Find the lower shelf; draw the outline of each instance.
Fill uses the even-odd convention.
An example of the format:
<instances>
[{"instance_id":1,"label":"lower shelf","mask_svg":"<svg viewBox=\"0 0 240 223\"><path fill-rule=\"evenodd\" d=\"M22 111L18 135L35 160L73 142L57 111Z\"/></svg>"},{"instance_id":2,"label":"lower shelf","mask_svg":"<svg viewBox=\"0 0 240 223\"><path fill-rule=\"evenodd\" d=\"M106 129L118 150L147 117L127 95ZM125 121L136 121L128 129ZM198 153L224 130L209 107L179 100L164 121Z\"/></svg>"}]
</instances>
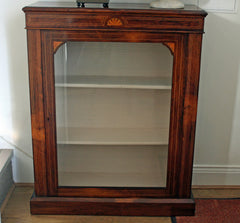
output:
<instances>
[{"instance_id":1,"label":"lower shelf","mask_svg":"<svg viewBox=\"0 0 240 223\"><path fill-rule=\"evenodd\" d=\"M164 170L160 170L156 173L157 172L151 173L94 173L84 172L86 173L78 172L79 173L59 172L58 174L59 178L59 185L62 186L91 186L106 187L104 186L113 187L166 187L166 177L167 173L166 168Z\"/></svg>"},{"instance_id":2,"label":"lower shelf","mask_svg":"<svg viewBox=\"0 0 240 223\"><path fill-rule=\"evenodd\" d=\"M78 214L83 215L106 215L129 216L190 216L194 215L195 209L195 203L193 199L151 199L129 198L81 198L53 197L36 197L34 194L30 203L31 210L31 214L43 214L47 215L51 214L72 215Z\"/></svg>"}]
</instances>

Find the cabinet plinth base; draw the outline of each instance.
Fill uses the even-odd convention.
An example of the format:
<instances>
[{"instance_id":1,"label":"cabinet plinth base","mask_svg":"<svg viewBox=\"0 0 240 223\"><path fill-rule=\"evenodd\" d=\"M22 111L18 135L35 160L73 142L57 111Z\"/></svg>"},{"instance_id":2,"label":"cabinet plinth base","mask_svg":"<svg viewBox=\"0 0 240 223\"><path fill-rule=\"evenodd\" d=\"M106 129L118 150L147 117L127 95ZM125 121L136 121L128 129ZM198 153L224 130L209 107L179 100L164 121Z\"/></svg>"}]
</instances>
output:
<instances>
[{"instance_id":1,"label":"cabinet plinth base","mask_svg":"<svg viewBox=\"0 0 240 223\"><path fill-rule=\"evenodd\" d=\"M83 215L105 215L128 216L177 216L181 215L186 216L190 216L194 215L195 209L195 203L193 199L155 199L125 198L89 198L73 197L69 198L65 197L36 197L34 194L30 202L31 210L31 214L41 214L50 215L54 214L59 215L76 215L74 214Z\"/></svg>"}]
</instances>

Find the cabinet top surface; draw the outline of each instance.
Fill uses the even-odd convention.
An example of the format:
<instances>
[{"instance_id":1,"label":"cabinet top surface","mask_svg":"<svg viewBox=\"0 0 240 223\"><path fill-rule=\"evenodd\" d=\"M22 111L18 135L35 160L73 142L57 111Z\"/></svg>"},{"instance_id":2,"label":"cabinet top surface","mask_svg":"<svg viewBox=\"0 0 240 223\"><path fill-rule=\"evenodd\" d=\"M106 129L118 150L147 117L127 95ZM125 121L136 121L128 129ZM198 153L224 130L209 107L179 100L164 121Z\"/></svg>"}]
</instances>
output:
<instances>
[{"instance_id":1,"label":"cabinet top surface","mask_svg":"<svg viewBox=\"0 0 240 223\"><path fill-rule=\"evenodd\" d=\"M198 7L194 5L187 5L182 9L163 9L151 8L149 4L143 3L136 4L134 3L110 3L108 8L102 8L102 4L89 4L87 7L83 8L78 8L76 3L77 2L74 1L70 2L37 2L28 6L24 7L23 10L25 12L67 12L74 12L72 13L81 12L91 12L96 11L94 12L119 11L124 11L144 13L143 12L158 14L176 14L193 15L197 15L206 16L207 14L205 11Z\"/></svg>"}]
</instances>

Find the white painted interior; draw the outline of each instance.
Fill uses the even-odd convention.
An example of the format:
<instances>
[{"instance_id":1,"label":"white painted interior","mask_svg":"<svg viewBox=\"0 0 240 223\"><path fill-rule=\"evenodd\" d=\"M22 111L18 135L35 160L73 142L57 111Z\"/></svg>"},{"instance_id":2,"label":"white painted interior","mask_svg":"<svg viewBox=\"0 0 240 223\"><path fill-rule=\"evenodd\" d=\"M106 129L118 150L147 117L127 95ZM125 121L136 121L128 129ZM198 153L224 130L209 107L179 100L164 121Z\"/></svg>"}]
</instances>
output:
<instances>
[{"instance_id":1,"label":"white painted interior","mask_svg":"<svg viewBox=\"0 0 240 223\"><path fill-rule=\"evenodd\" d=\"M204 40L203 39L202 62L200 85L195 157L194 180L194 184L231 185L240 185L240 115L240 69L239 65L240 57L240 13L238 9L238 0L234 1L208 0L199 0L199 4L205 7L208 7L219 12L210 12L206 20ZM0 135L11 144L3 145L6 148L14 148L13 168L14 174L14 180L17 182L33 182L33 177L32 156L28 81L26 37L24 26L24 14L21 10L21 8L33 2L29 0L10 0L1 2L0 13L0 47L1 51L0 58L0 75L1 79L0 84ZM186 0L189 4L191 1Z\"/></svg>"}]
</instances>

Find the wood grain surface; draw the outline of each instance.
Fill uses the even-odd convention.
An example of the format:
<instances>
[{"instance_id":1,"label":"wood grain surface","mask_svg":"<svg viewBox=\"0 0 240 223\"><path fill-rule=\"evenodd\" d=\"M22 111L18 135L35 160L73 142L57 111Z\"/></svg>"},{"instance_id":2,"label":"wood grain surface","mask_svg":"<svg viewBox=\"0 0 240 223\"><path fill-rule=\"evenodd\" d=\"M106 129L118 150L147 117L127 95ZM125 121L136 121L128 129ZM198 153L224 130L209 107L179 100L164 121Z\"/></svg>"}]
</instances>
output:
<instances>
[{"instance_id":1,"label":"wood grain surface","mask_svg":"<svg viewBox=\"0 0 240 223\"><path fill-rule=\"evenodd\" d=\"M181 10L152 9L144 7L140 8L131 4L131 8L87 9L81 9L71 6L60 7L50 3L43 3L48 5L26 7L23 9L26 15L26 26L28 34L28 47L31 108L35 185L35 195L31 201L31 213L72 214L92 214L143 215L188 215L194 213L194 203L191 198L191 182L196 120L202 36L204 29L204 19L207 13L196 7L192 7ZM147 187L132 188L108 187L59 187L58 180L56 129L55 89L54 74L54 53L59 46L68 41L101 42L159 43L167 45L173 54L174 60L173 65L170 120L167 183L165 188Z\"/></svg>"}]
</instances>

